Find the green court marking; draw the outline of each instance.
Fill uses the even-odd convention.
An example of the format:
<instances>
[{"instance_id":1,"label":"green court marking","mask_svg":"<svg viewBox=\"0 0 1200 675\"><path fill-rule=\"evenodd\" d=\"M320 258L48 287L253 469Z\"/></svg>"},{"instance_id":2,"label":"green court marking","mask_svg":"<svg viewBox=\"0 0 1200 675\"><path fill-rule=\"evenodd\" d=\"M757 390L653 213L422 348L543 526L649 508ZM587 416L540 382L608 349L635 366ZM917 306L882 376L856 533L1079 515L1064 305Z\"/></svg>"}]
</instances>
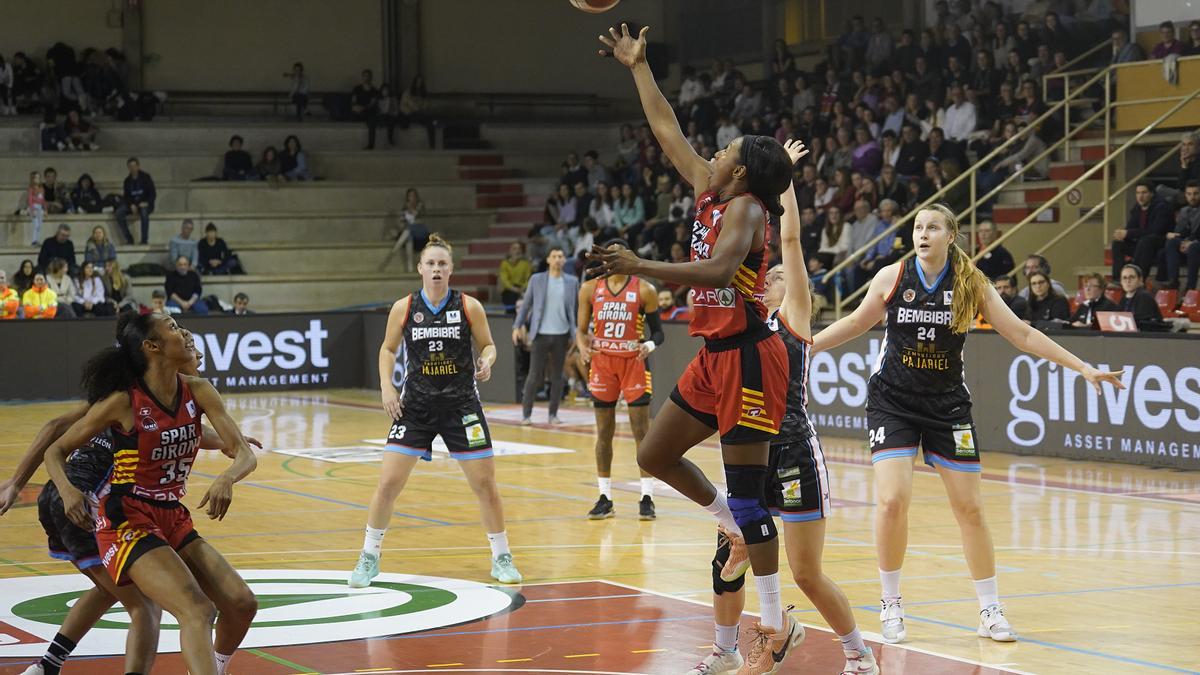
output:
<instances>
[{"instance_id":1,"label":"green court marking","mask_svg":"<svg viewBox=\"0 0 1200 675\"><path fill-rule=\"evenodd\" d=\"M295 670L300 673L310 673L319 674L319 671L268 653L260 649L244 649L242 650L264 659Z\"/></svg>"},{"instance_id":2,"label":"green court marking","mask_svg":"<svg viewBox=\"0 0 1200 675\"><path fill-rule=\"evenodd\" d=\"M281 464L281 468L282 468L292 474L306 478L311 478L314 477L291 468L291 463L298 458L294 457L290 457Z\"/></svg>"},{"instance_id":3,"label":"green court marking","mask_svg":"<svg viewBox=\"0 0 1200 675\"><path fill-rule=\"evenodd\" d=\"M37 569L5 558L0 558L0 563L11 565L21 570L41 576L47 576L49 573ZM65 563L67 561L61 561Z\"/></svg>"},{"instance_id":4,"label":"green court marking","mask_svg":"<svg viewBox=\"0 0 1200 675\"><path fill-rule=\"evenodd\" d=\"M428 610L449 604L458 598L453 592L439 588L405 583L376 581L371 587L382 590L409 594L411 600L384 609L330 616L314 616L306 618L270 621L255 621L252 626L258 628L314 625L392 617ZM12 608L13 615L36 622L59 625L69 610L71 603L83 594L85 590L78 590L44 596L20 602ZM333 599L357 597L365 594L340 592L339 593L269 594L258 595L261 609L290 606ZM345 587L345 581L334 579L251 579L253 584L318 584ZM127 623L102 619L95 624L97 628L128 629ZM163 621L162 629L178 629L179 625ZM367 593L376 596L383 593Z\"/></svg>"}]
</instances>

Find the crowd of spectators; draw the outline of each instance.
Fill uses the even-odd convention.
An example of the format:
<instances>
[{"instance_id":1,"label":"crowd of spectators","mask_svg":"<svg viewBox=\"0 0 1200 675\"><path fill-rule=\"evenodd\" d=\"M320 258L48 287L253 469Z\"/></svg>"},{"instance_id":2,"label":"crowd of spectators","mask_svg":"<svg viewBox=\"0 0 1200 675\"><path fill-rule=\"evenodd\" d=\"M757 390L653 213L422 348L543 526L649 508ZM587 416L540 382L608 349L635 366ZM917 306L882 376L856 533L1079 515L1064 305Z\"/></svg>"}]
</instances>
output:
<instances>
[{"instance_id":1,"label":"crowd of spectators","mask_svg":"<svg viewBox=\"0 0 1200 675\"><path fill-rule=\"evenodd\" d=\"M35 319L105 317L124 311L159 309L171 313L221 311L221 302L213 297L203 298L201 275L244 274L240 259L218 235L218 227L211 222L206 225L204 238L193 241L194 222L185 218L178 234L170 240L167 256L162 260L175 269L170 273L162 264L141 262L136 265L144 273L165 275L162 290L154 290L147 306L133 296L130 279L117 260L118 250L102 224L94 226L79 259L70 224L59 224L54 235L41 242L37 258L23 260L10 280L5 270L0 270L0 319ZM239 314L246 314L249 298L239 292L230 311ZM161 295L162 303L155 304L156 295Z\"/></svg>"},{"instance_id":2,"label":"crowd of spectators","mask_svg":"<svg viewBox=\"0 0 1200 675\"><path fill-rule=\"evenodd\" d=\"M285 181L305 181L314 180L309 166L307 153L303 149L300 139L295 135L288 135L284 140L280 150L272 145L265 147L261 152L256 163L250 152L244 148L244 138L236 134L229 139L228 149L223 156L218 174L219 178L226 181L266 181L276 186Z\"/></svg>"}]
</instances>

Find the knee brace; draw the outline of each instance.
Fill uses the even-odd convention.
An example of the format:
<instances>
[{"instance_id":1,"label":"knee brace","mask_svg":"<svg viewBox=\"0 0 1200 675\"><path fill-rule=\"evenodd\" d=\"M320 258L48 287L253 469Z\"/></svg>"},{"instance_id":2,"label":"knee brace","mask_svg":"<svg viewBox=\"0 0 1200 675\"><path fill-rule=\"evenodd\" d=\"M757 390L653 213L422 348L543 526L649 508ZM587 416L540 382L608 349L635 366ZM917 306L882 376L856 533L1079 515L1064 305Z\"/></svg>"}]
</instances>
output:
<instances>
[{"instance_id":1,"label":"knee brace","mask_svg":"<svg viewBox=\"0 0 1200 675\"><path fill-rule=\"evenodd\" d=\"M735 521L741 530L747 545L769 542L777 537L776 527L766 505L764 497L768 468L762 465L726 465L725 470L727 480L728 502Z\"/></svg>"},{"instance_id":2,"label":"knee brace","mask_svg":"<svg viewBox=\"0 0 1200 675\"><path fill-rule=\"evenodd\" d=\"M726 592L735 593L744 587L745 579L745 574L728 583L721 578L721 572L728 559L730 552L729 544L722 536L718 535L717 546L712 563L712 587L715 594L720 595Z\"/></svg>"}]
</instances>

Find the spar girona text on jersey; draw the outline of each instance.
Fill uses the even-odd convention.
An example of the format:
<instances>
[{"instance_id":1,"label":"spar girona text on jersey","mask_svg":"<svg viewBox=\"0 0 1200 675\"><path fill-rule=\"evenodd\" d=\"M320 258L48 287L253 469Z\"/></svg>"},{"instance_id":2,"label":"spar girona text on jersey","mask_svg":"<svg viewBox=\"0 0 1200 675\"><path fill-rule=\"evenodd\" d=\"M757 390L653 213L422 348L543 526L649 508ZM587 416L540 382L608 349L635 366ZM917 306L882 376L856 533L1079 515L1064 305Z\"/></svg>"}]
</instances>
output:
<instances>
[{"instance_id":1,"label":"spar girona text on jersey","mask_svg":"<svg viewBox=\"0 0 1200 675\"><path fill-rule=\"evenodd\" d=\"M770 230L767 226L766 209L763 207L763 241L761 246L750 250L735 272L731 287L714 289L694 287L691 291L693 309L689 327L689 334L710 339L718 339L740 334L755 326L762 326L768 313L762 301L768 261L765 254L768 247ZM741 194L720 202L715 191L705 191L698 199L690 246L690 261L710 259L720 233L726 209Z\"/></svg>"},{"instance_id":2,"label":"spar girona text on jersey","mask_svg":"<svg viewBox=\"0 0 1200 675\"><path fill-rule=\"evenodd\" d=\"M173 408L158 402L141 380L129 391L134 427L128 433L116 426L110 429L113 440L113 467L107 483L114 495L129 495L153 501L178 502L186 493L186 483L201 442L201 416L203 412L182 375L177 375L179 385L177 399Z\"/></svg>"},{"instance_id":3,"label":"spar girona text on jersey","mask_svg":"<svg viewBox=\"0 0 1200 675\"><path fill-rule=\"evenodd\" d=\"M618 356L632 357L638 353L643 334L644 316L641 303L641 280L635 276L628 276L623 287L613 292L605 279L598 280L592 297L593 348L602 353Z\"/></svg>"}]
</instances>

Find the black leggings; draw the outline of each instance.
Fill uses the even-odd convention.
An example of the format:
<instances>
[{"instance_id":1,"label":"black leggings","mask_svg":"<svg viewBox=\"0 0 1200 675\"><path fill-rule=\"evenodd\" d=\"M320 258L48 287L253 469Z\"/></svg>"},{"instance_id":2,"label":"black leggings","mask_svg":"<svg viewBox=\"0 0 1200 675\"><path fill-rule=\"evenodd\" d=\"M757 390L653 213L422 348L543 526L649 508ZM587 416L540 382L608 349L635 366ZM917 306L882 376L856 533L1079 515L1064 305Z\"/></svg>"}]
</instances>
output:
<instances>
[{"instance_id":1,"label":"black leggings","mask_svg":"<svg viewBox=\"0 0 1200 675\"><path fill-rule=\"evenodd\" d=\"M543 382L548 358L550 383L549 414L552 417L556 416L562 396L563 384L563 372L570 334L561 335L539 335L533 340L530 359L530 371L526 380L522 400L523 416L527 418L531 416L536 395Z\"/></svg>"}]
</instances>

